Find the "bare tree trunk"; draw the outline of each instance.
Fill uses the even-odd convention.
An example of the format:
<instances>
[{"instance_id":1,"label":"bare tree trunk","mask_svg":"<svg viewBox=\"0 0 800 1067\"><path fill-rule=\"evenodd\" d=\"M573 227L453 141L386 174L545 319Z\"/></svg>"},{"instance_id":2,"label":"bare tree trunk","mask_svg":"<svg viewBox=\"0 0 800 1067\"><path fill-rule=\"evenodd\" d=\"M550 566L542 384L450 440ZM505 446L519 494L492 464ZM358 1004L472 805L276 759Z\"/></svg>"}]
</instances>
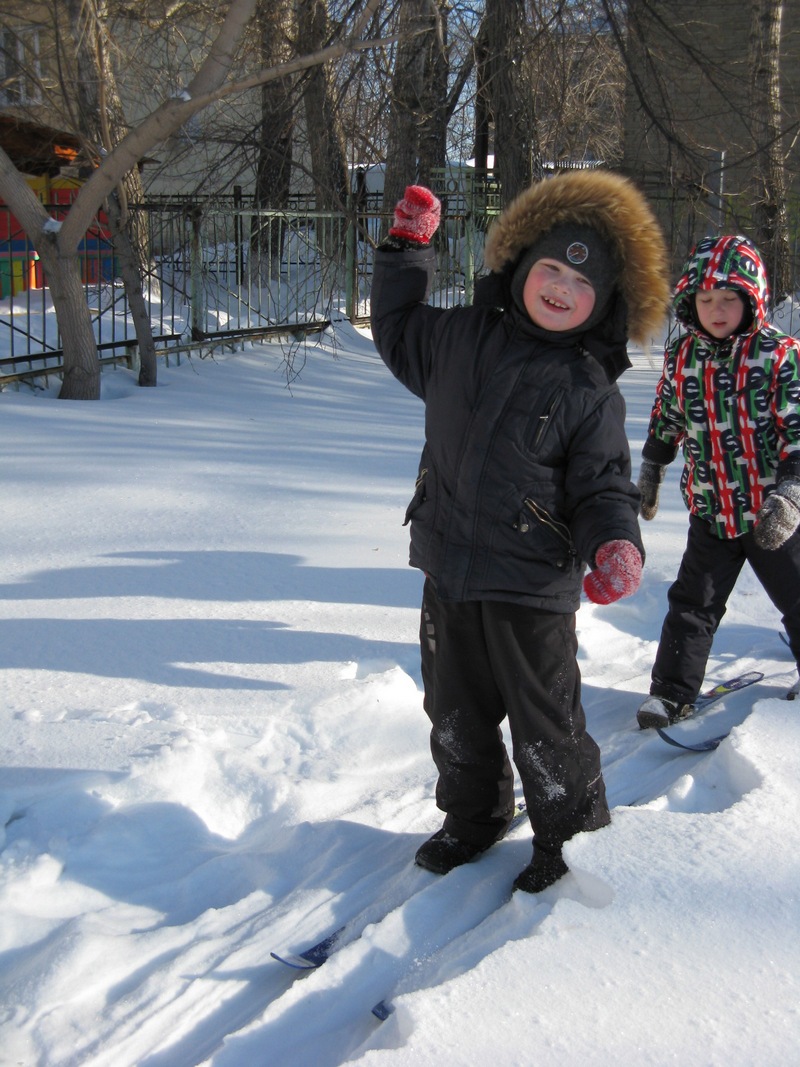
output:
<instances>
[{"instance_id":1,"label":"bare tree trunk","mask_svg":"<svg viewBox=\"0 0 800 1067\"><path fill-rule=\"evenodd\" d=\"M418 158L418 179L421 184L429 186L433 184L432 172L445 167L448 114L447 88L449 68L447 52L447 20L450 4L449 0L436 0L436 17L429 33L424 36L425 68L422 87Z\"/></svg>"},{"instance_id":2,"label":"bare tree trunk","mask_svg":"<svg viewBox=\"0 0 800 1067\"><path fill-rule=\"evenodd\" d=\"M430 52L427 39L436 32L436 19L432 16L430 0L404 0L400 10L399 35L392 83L384 187L384 208L388 212L403 195L406 186L419 180L420 137L424 122L429 118L426 109L427 102L426 77L430 69L427 58Z\"/></svg>"},{"instance_id":3,"label":"bare tree trunk","mask_svg":"<svg viewBox=\"0 0 800 1067\"><path fill-rule=\"evenodd\" d=\"M317 66L305 75L303 94L317 210L345 210L348 199L348 179L344 139L329 74L325 66ZM329 24L326 0L300 0L298 7L298 50L301 54L317 51L323 47L329 37Z\"/></svg>"},{"instance_id":4,"label":"bare tree trunk","mask_svg":"<svg viewBox=\"0 0 800 1067\"><path fill-rule=\"evenodd\" d=\"M294 122L293 80L286 76L265 84L261 91L261 121L256 133L258 140L258 157L256 167L255 206L279 210L288 206L292 163L292 145ZM260 63L266 68L288 59L291 54L290 36L293 23L292 0L260 0L257 14L260 40ZM250 256L260 261L263 257L267 263L279 263L283 249L284 227L254 216L251 229Z\"/></svg>"},{"instance_id":5,"label":"bare tree trunk","mask_svg":"<svg viewBox=\"0 0 800 1067\"><path fill-rule=\"evenodd\" d=\"M755 157L753 171L754 203L754 235L757 245L767 260L773 296L776 302L783 300L790 292L788 224L786 210L785 156L782 143L780 77L780 54L783 4L774 0L753 0L750 47L752 125L755 144Z\"/></svg>"},{"instance_id":6,"label":"bare tree trunk","mask_svg":"<svg viewBox=\"0 0 800 1067\"><path fill-rule=\"evenodd\" d=\"M346 212L349 198L349 184L344 137L329 71L326 66L318 66L306 73L303 82L304 108L315 197L315 207L318 212ZM321 273L319 292L325 302L342 280L339 268L341 261L340 252L346 240L346 231L335 218L316 218L314 237ZM297 46L301 53L319 51L329 39L330 30L326 0L299 0Z\"/></svg>"},{"instance_id":7,"label":"bare tree trunk","mask_svg":"<svg viewBox=\"0 0 800 1067\"><path fill-rule=\"evenodd\" d=\"M157 360L150 316L144 294L141 270L141 246L133 242L131 234L133 227L126 225L125 216L130 217L130 212L123 213L117 193L112 193L107 200L107 212L111 228L113 247L118 258L120 272L134 326L139 352L139 366L138 385L142 387L155 387L157 383Z\"/></svg>"},{"instance_id":8,"label":"bare tree trunk","mask_svg":"<svg viewBox=\"0 0 800 1067\"><path fill-rule=\"evenodd\" d=\"M112 149L129 131L118 91L106 35L105 23L108 17L108 0L66 0L77 74L74 87L77 101L76 127L82 130L88 141L90 154L96 158ZM112 244L118 261L138 343L140 361L139 386L157 385L157 361L151 323L142 287L149 268L148 236L143 217L128 210L128 204L143 202L143 189L138 169L133 167L107 199L106 208L110 224Z\"/></svg>"},{"instance_id":9,"label":"bare tree trunk","mask_svg":"<svg viewBox=\"0 0 800 1067\"><path fill-rule=\"evenodd\" d=\"M491 113L491 103L488 83L488 60L486 46L486 27L483 23L475 43L476 93L474 112L474 128L475 132L474 157L476 170L486 172L488 168L488 159L490 151Z\"/></svg>"},{"instance_id":10,"label":"bare tree trunk","mask_svg":"<svg viewBox=\"0 0 800 1067\"><path fill-rule=\"evenodd\" d=\"M495 128L495 171L499 179L502 202L506 204L523 190L544 176L538 139L531 78L525 57L528 32L525 0L486 0L484 19L486 50L484 58L485 70L482 80L490 99Z\"/></svg>"},{"instance_id":11,"label":"bare tree trunk","mask_svg":"<svg viewBox=\"0 0 800 1067\"><path fill-rule=\"evenodd\" d=\"M59 398L73 400L96 400L100 398L100 369L96 341L87 307L86 296L81 276L80 261L77 253L67 257L61 255L57 247L57 239L49 237L39 242L38 251L57 319L64 356L63 361L64 369Z\"/></svg>"}]
</instances>

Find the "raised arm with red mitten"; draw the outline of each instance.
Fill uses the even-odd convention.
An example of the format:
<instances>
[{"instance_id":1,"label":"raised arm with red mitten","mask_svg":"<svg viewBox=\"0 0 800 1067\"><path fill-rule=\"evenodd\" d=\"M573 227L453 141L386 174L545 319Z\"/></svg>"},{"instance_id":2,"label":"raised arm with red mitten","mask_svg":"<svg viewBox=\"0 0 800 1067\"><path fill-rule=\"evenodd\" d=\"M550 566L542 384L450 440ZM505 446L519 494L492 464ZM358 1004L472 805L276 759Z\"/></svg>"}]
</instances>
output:
<instances>
[{"instance_id":1,"label":"raised arm with red mitten","mask_svg":"<svg viewBox=\"0 0 800 1067\"><path fill-rule=\"evenodd\" d=\"M395 208L393 224L389 231L390 237L402 239L426 246L438 228L440 218L441 204L437 197L425 186L411 185L406 188L404 197L398 202Z\"/></svg>"}]
</instances>

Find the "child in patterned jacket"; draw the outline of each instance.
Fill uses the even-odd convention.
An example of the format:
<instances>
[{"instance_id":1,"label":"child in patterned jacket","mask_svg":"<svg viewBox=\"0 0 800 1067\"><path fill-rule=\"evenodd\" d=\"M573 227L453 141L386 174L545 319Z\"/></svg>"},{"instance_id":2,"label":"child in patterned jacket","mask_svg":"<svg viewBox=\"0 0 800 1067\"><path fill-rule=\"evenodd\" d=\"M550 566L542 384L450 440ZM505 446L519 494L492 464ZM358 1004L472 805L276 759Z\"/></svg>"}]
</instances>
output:
<instances>
[{"instance_id":1,"label":"child in patterned jacket","mask_svg":"<svg viewBox=\"0 0 800 1067\"><path fill-rule=\"evenodd\" d=\"M764 263L755 245L740 235L701 240L691 254L676 287L673 308L684 332L667 346L639 474L642 518L654 519L665 468L682 448L684 464L680 487L690 515L687 545L676 580L668 591L668 607L651 676L650 696L640 707L636 717L641 728L665 726L690 716L702 684L713 638L744 562L748 561L771 601L780 610L795 660L800 662L800 537L795 536L800 517L800 342L768 324L769 291Z\"/></svg>"}]
</instances>

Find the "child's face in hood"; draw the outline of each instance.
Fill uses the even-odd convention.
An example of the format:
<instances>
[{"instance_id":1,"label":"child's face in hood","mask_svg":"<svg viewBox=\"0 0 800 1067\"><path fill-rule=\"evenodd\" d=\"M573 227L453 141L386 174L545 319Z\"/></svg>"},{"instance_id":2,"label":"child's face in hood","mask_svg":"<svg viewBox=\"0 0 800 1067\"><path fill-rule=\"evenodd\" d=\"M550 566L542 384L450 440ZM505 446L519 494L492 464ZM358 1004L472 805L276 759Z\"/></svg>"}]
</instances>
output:
<instances>
[{"instance_id":1,"label":"child's face in hood","mask_svg":"<svg viewBox=\"0 0 800 1067\"><path fill-rule=\"evenodd\" d=\"M537 260L530 269L523 288L522 298L526 311L533 322L542 329L555 332L573 331L587 321L595 306L595 291L590 281L576 270L555 259L543 258Z\"/></svg>"},{"instance_id":2,"label":"child's face in hood","mask_svg":"<svg viewBox=\"0 0 800 1067\"><path fill-rule=\"evenodd\" d=\"M727 337L735 328L741 331L760 330L766 323L770 300L766 271L760 254L755 246L745 237L733 235L704 238L691 252L676 285L674 303L676 317L680 324L690 328L700 322L705 333L716 339ZM737 325L723 334L709 330L700 318L699 297L705 293L734 290L748 306L743 305L743 314Z\"/></svg>"},{"instance_id":3,"label":"child's face in hood","mask_svg":"<svg viewBox=\"0 0 800 1067\"><path fill-rule=\"evenodd\" d=\"M740 293L732 289L700 290L695 297L696 312L698 320L705 333L718 340L727 338L738 329L742 322L745 310L744 301Z\"/></svg>"}]
</instances>

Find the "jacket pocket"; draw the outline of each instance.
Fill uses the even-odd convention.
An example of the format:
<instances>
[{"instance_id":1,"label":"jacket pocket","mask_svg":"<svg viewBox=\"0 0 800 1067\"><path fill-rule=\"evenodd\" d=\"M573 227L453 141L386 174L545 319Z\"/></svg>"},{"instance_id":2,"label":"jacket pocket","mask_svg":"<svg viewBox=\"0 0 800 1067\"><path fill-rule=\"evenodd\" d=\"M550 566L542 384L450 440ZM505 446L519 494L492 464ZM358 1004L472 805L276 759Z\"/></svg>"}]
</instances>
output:
<instances>
[{"instance_id":1,"label":"jacket pocket","mask_svg":"<svg viewBox=\"0 0 800 1067\"><path fill-rule=\"evenodd\" d=\"M547 433L553 422L555 416L563 401L565 393L564 389L557 389L549 399L544 410L532 419L532 431L529 436L529 447L534 453L540 449Z\"/></svg>"},{"instance_id":2,"label":"jacket pocket","mask_svg":"<svg viewBox=\"0 0 800 1067\"><path fill-rule=\"evenodd\" d=\"M427 493L426 489L427 485L428 468L422 468L416 480L414 494L406 510L403 525L404 526L408 525L417 509L427 500Z\"/></svg>"},{"instance_id":3,"label":"jacket pocket","mask_svg":"<svg viewBox=\"0 0 800 1067\"><path fill-rule=\"evenodd\" d=\"M560 570L570 571L574 570L578 562L578 553L572 541L570 531L567 525L554 517L543 507L527 496L523 502L523 508L520 514L516 527L521 534L528 534L533 526L548 533L554 543L559 546L560 550L558 557L554 559L555 564Z\"/></svg>"}]
</instances>

